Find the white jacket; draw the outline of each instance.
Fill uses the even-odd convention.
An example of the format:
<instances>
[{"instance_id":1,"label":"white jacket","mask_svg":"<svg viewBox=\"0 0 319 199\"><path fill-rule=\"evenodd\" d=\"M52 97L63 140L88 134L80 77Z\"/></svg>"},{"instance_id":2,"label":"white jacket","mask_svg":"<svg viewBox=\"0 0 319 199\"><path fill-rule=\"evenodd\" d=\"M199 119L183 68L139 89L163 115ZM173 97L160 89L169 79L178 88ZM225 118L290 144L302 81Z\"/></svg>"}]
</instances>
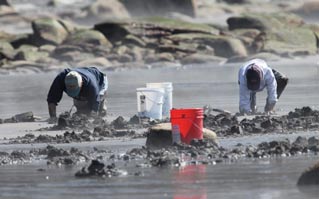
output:
<instances>
[{"instance_id":1,"label":"white jacket","mask_svg":"<svg viewBox=\"0 0 319 199\"><path fill-rule=\"evenodd\" d=\"M240 112L244 112L246 113L251 111L250 104L250 96L251 92L258 92L262 91L266 86L267 88L267 99L268 104L275 104L277 101L277 83L271 68L270 68L264 60L260 59L254 59L247 62L241 67L240 68L238 75L238 81L240 89L239 88L240 94L239 92L240 97L239 102L239 110ZM252 91L247 88L247 84L246 73L247 70L249 65L253 64L253 63L258 66L261 70L263 74L263 77L260 82L260 86L258 90L256 91Z\"/></svg>"}]
</instances>

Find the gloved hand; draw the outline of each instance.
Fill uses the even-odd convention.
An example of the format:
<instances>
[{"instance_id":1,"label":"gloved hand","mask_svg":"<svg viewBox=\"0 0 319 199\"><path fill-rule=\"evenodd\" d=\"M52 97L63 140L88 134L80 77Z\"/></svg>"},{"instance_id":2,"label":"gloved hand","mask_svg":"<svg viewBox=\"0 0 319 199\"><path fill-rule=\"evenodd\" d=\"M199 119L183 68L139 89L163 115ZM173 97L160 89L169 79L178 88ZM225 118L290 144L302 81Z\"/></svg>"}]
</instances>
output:
<instances>
[{"instance_id":1,"label":"gloved hand","mask_svg":"<svg viewBox=\"0 0 319 199\"><path fill-rule=\"evenodd\" d=\"M51 118L47 119L47 122L50 124L56 124L57 122L57 117L49 117Z\"/></svg>"}]
</instances>

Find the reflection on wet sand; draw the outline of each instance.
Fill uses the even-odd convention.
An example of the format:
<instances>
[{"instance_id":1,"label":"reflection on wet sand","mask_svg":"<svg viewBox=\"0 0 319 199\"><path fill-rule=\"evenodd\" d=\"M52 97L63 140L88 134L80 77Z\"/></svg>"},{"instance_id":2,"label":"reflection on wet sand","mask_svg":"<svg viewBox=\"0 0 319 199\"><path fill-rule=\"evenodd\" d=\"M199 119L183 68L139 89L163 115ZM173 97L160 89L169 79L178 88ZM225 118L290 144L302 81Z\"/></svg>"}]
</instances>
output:
<instances>
[{"instance_id":1,"label":"reflection on wet sand","mask_svg":"<svg viewBox=\"0 0 319 199\"><path fill-rule=\"evenodd\" d=\"M175 191L173 198L174 199L207 199L207 191L205 185L203 185L206 180L206 165L188 165L178 170L173 177L174 177Z\"/></svg>"}]
</instances>

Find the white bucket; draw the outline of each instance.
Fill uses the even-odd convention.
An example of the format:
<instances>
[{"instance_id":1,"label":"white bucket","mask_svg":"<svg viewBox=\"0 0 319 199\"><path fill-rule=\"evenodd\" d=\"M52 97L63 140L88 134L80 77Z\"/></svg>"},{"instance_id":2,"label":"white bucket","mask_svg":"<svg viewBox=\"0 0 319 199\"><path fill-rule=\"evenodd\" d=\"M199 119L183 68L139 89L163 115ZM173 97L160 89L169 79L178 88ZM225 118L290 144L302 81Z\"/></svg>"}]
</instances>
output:
<instances>
[{"instance_id":1,"label":"white bucket","mask_svg":"<svg viewBox=\"0 0 319 199\"><path fill-rule=\"evenodd\" d=\"M137 93L137 102L138 116L141 117L146 117L154 119L162 119L162 113L163 99L165 91L163 88L138 88L136 89Z\"/></svg>"},{"instance_id":2,"label":"white bucket","mask_svg":"<svg viewBox=\"0 0 319 199\"><path fill-rule=\"evenodd\" d=\"M163 103L163 108L162 113L164 117L170 117L170 110L171 110L173 106L173 102L172 95L173 87L171 82L162 82L158 83L147 83L146 86L148 88L164 88L165 91Z\"/></svg>"}]
</instances>

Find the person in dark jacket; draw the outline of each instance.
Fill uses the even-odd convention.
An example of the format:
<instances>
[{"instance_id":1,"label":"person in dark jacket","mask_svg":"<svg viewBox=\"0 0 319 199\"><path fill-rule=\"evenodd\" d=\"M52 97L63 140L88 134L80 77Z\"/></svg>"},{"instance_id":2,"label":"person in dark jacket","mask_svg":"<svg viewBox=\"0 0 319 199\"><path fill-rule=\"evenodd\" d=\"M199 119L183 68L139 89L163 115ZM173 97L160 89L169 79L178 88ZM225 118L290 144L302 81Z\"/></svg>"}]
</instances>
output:
<instances>
[{"instance_id":1,"label":"person in dark jacket","mask_svg":"<svg viewBox=\"0 0 319 199\"><path fill-rule=\"evenodd\" d=\"M51 86L47 96L48 109L51 121L54 120L56 121L56 107L62 98L63 92L64 92L69 96L73 98L74 105L77 109L77 113L89 114L93 116L98 114L102 116L106 115L106 107L105 103L106 99L105 100L108 87L108 83L107 76L100 71L94 67L83 67L81 68L77 68L71 69L69 68L65 69L56 76Z\"/></svg>"}]
</instances>

